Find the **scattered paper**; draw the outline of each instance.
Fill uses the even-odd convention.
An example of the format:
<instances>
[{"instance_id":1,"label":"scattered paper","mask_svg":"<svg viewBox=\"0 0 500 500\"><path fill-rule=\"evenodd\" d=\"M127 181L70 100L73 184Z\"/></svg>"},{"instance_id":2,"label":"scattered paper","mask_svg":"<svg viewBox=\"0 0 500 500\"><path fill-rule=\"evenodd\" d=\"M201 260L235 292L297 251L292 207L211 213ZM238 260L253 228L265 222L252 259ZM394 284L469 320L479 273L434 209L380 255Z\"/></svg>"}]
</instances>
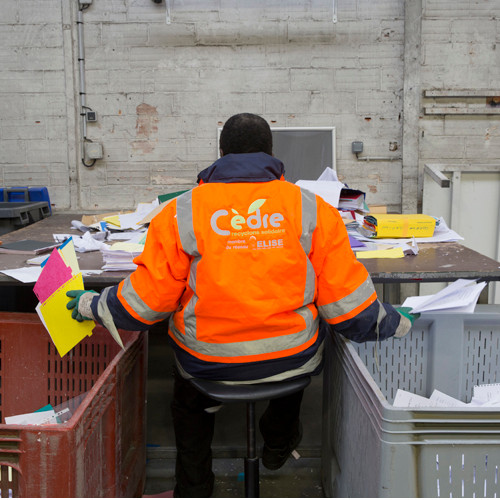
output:
<instances>
[{"instance_id":1,"label":"scattered paper","mask_svg":"<svg viewBox=\"0 0 500 500\"><path fill-rule=\"evenodd\" d=\"M117 242L103 250L102 253L104 264L102 269L110 271L113 270L134 270L138 267L133 262L134 258L141 254L144 248L144 245L139 243L123 242Z\"/></svg>"},{"instance_id":2,"label":"scattered paper","mask_svg":"<svg viewBox=\"0 0 500 500\"><path fill-rule=\"evenodd\" d=\"M127 229L137 229L142 226L141 220L153 211L156 206L158 206L158 201L150 203L139 203L135 212L128 214L120 214L119 219L120 229L124 230Z\"/></svg>"},{"instance_id":3,"label":"scattered paper","mask_svg":"<svg viewBox=\"0 0 500 500\"><path fill-rule=\"evenodd\" d=\"M81 272L83 276L89 276L102 274L105 271L101 270L82 270Z\"/></svg>"},{"instance_id":4,"label":"scattered paper","mask_svg":"<svg viewBox=\"0 0 500 500\"><path fill-rule=\"evenodd\" d=\"M452 407L467 406L467 404L462 401L452 397L442 392L435 389L431 395L429 399L437 406L442 407Z\"/></svg>"},{"instance_id":5,"label":"scattered paper","mask_svg":"<svg viewBox=\"0 0 500 500\"><path fill-rule=\"evenodd\" d=\"M437 293L433 295L419 296L409 297L404 301L403 306L412 308L412 313L419 313L431 311L444 310L450 312L462 312L473 313L481 292L486 285L486 282L477 283L473 280L459 279Z\"/></svg>"},{"instance_id":6,"label":"scattered paper","mask_svg":"<svg viewBox=\"0 0 500 500\"><path fill-rule=\"evenodd\" d=\"M358 240L353 236L349 234L348 235L348 236L351 248L355 248L356 249L361 248L365 248L366 246L366 244Z\"/></svg>"},{"instance_id":7,"label":"scattered paper","mask_svg":"<svg viewBox=\"0 0 500 500\"><path fill-rule=\"evenodd\" d=\"M415 238L412 238L412 241L407 244L405 243L400 244L401 248L402 248L405 255L418 255L419 251L419 249L416 241Z\"/></svg>"},{"instance_id":8,"label":"scattered paper","mask_svg":"<svg viewBox=\"0 0 500 500\"><path fill-rule=\"evenodd\" d=\"M334 170L330 167L326 167L325 169L318 178L317 180L320 181L330 181L339 182L339 179L337 174L335 170Z\"/></svg>"},{"instance_id":9,"label":"scattered paper","mask_svg":"<svg viewBox=\"0 0 500 500\"><path fill-rule=\"evenodd\" d=\"M73 240L76 252L82 253L92 251L97 251L107 247L106 243L95 239L88 230L82 237L73 236Z\"/></svg>"},{"instance_id":10,"label":"scattered paper","mask_svg":"<svg viewBox=\"0 0 500 500\"><path fill-rule=\"evenodd\" d=\"M82 232L85 232L89 230L90 228L90 226L85 224L80 221L76 220L72 220L74 221L71 221L71 226L76 229Z\"/></svg>"},{"instance_id":11,"label":"scattered paper","mask_svg":"<svg viewBox=\"0 0 500 500\"><path fill-rule=\"evenodd\" d=\"M393 403L393 407L424 407L435 406L428 398L400 389L398 389Z\"/></svg>"},{"instance_id":12,"label":"scattered paper","mask_svg":"<svg viewBox=\"0 0 500 500\"><path fill-rule=\"evenodd\" d=\"M308 180L300 180L296 182L297 186L304 188L321 197L328 203L337 208L339 204L340 195L341 191L344 186L343 182L335 181L326 181L320 180L316 181Z\"/></svg>"},{"instance_id":13,"label":"scattered paper","mask_svg":"<svg viewBox=\"0 0 500 500\"><path fill-rule=\"evenodd\" d=\"M454 408L467 407L496 407L500 406L500 384L483 384L485 385L474 386L472 400L468 403L464 402L435 389L429 398L415 394L411 392L400 389L397 390L393 405L394 407L415 408L428 407L447 408L456 407Z\"/></svg>"},{"instance_id":14,"label":"scattered paper","mask_svg":"<svg viewBox=\"0 0 500 500\"><path fill-rule=\"evenodd\" d=\"M392 259L397 258L401 258L405 256L403 249L400 247L396 247L398 248L393 248L381 250L370 250L366 251L356 252L356 256L358 259L381 258L388 258Z\"/></svg>"},{"instance_id":15,"label":"scattered paper","mask_svg":"<svg viewBox=\"0 0 500 500\"><path fill-rule=\"evenodd\" d=\"M35 257L31 258L26 261L27 264L40 266L40 265L48 260L48 257L45 255L47 254L43 254Z\"/></svg>"},{"instance_id":16,"label":"scattered paper","mask_svg":"<svg viewBox=\"0 0 500 500\"><path fill-rule=\"evenodd\" d=\"M42 411L5 417L5 424L10 425L41 425L49 423L56 419L56 415L54 410Z\"/></svg>"},{"instance_id":17,"label":"scattered paper","mask_svg":"<svg viewBox=\"0 0 500 500\"><path fill-rule=\"evenodd\" d=\"M116 212L111 212L99 214L89 215L83 215L81 219L81 223L89 228L94 227L99 230L102 230L103 225L100 225L101 222L105 222L106 219L112 217L110 218L116 217L116 219L111 219L118 222L118 215L125 213L131 213L131 211L120 211Z\"/></svg>"},{"instance_id":18,"label":"scattered paper","mask_svg":"<svg viewBox=\"0 0 500 500\"><path fill-rule=\"evenodd\" d=\"M24 267L21 268L2 270L0 272L15 279L24 283L32 283L37 281L42 271L41 267Z\"/></svg>"},{"instance_id":19,"label":"scattered paper","mask_svg":"<svg viewBox=\"0 0 500 500\"><path fill-rule=\"evenodd\" d=\"M482 405L494 403L496 407L500 402L500 384L486 384L477 386L479 385L474 386L473 391L473 403Z\"/></svg>"},{"instance_id":20,"label":"scattered paper","mask_svg":"<svg viewBox=\"0 0 500 500\"><path fill-rule=\"evenodd\" d=\"M113 232L109 234L108 239L110 241L120 241L139 242L145 234L146 230L144 228L140 230L135 230L119 232Z\"/></svg>"}]
</instances>

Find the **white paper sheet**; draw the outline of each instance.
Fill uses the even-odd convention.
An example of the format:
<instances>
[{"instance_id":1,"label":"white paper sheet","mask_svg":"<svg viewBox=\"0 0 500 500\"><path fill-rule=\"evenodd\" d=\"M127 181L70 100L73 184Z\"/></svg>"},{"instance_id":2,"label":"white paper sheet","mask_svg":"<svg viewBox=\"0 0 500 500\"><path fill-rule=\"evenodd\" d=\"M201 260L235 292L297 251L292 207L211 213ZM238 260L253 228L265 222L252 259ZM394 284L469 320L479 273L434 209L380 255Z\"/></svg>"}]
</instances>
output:
<instances>
[{"instance_id":1,"label":"white paper sheet","mask_svg":"<svg viewBox=\"0 0 500 500\"><path fill-rule=\"evenodd\" d=\"M486 282L478 283L473 280L458 279L447 287L433 295L408 297L403 304L404 307L411 307L413 313L419 313L431 311L444 310L448 312L474 312L477 301L481 292L486 285Z\"/></svg>"},{"instance_id":2,"label":"white paper sheet","mask_svg":"<svg viewBox=\"0 0 500 500\"><path fill-rule=\"evenodd\" d=\"M431 407L436 405L427 398L398 388L393 404L394 407Z\"/></svg>"},{"instance_id":3,"label":"white paper sheet","mask_svg":"<svg viewBox=\"0 0 500 500\"><path fill-rule=\"evenodd\" d=\"M411 392L400 389L398 389L393 404L394 407L418 408L425 407L462 407L467 406L467 404L435 389L429 398L415 394Z\"/></svg>"},{"instance_id":4,"label":"white paper sheet","mask_svg":"<svg viewBox=\"0 0 500 500\"><path fill-rule=\"evenodd\" d=\"M139 222L157 206L158 206L158 201L150 203L139 203L135 212L127 214L119 214L120 228L121 230L130 229L137 229L142 226Z\"/></svg>"},{"instance_id":5,"label":"white paper sheet","mask_svg":"<svg viewBox=\"0 0 500 500\"><path fill-rule=\"evenodd\" d=\"M307 189L313 193L318 195L322 198L328 203L337 208L338 207L341 190L345 187L342 182L334 181L324 181L300 180L296 182L297 186Z\"/></svg>"},{"instance_id":6,"label":"white paper sheet","mask_svg":"<svg viewBox=\"0 0 500 500\"><path fill-rule=\"evenodd\" d=\"M330 167L326 167L324 171L322 173L318 178L317 180L320 181L332 181L339 182L338 176L335 170L334 170Z\"/></svg>"},{"instance_id":7,"label":"white paper sheet","mask_svg":"<svg viewBox=\"0 0 500 500\"><path fill-rule=\"evenodd\" d=\"M474 399L478 400L483 402L496 401L500 399L500 384L484 384L482 385L478 385L474 386L473 391L473 395Z\"/></svg>"},{"instance_id":8,"label":"white paper sheet","mask_svg":"<svg viewBox=\"0 0 500 500\"><path fill-rule=\"evenodd\" d=\"M30 266L32 267L27 267L12 269L4 270L0 271L0 272L9 276L15 279L24 283L31 283L37 281L42 271L42 267L36 267Z\"/></svg>"},{"instance_id":9,"label":"white paper sheet","mask_svg":"<svg viewBox=\"0 0 500 500\"><path fill-rule=\"evenodd\" d=\"M460 407L467 406L467 404L440 391L435 389L431 395L429 399L439 407Z\"/></svg>"},{"instance_id":10,"label":"white paper sheet","mask_svg":"<svg viewBox=\"0 0 500 500\"><path fill-rule=\"evenodd\" d=\"M5 423L9 425L40 425L50 423L52 419L56 417L54 410L44 411L36 412L5 417Z\"/></svg>"}]
</instances>

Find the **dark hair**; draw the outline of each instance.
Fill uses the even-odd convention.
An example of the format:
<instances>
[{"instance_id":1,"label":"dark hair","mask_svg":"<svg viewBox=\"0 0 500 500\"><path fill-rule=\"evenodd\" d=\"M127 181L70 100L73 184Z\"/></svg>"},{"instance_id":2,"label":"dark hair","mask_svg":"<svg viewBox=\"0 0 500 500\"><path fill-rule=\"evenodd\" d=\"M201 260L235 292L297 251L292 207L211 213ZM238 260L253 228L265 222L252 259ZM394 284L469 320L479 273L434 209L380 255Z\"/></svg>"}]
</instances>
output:
<instances>
[{"instance_id":1,"label":"dark hair","mask_svg":"<svg viewBox=\"0 0 500 500\"><path fill-rule=\"evenodd\" d=\"M270 127L266 120L257 115L249 113L242 113L234 115L227 120L220 135L220 147L223 155L233 154L263 152L272 155L272 136Z\"/></svg>"}]
</instances>

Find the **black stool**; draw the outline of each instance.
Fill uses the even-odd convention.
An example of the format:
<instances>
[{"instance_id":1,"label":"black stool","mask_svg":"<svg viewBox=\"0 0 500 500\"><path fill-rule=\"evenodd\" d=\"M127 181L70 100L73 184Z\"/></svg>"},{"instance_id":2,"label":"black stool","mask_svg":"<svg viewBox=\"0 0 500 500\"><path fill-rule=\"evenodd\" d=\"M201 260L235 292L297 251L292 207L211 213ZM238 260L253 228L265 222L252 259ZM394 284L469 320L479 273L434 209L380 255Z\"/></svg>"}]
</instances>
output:
<instances>
[{"instance_id":1,"label":"black stool","mask_svg":"<svg viewBox=\"0 0 500 500\"><path fill-rule=\"evenodd\" d=\"M217 401L226 403L233 402L245 402L247 406L247 455L244 460L245 484L245 497L259 497L259 459L257 455L256 445L255 405L256 401L268 400L289 395L299 391L308 386L310 382L309 375L291 380L257 384L224 384L209 380L197 379L188 380L203 394Z\"/></svg>"}]
</instances>

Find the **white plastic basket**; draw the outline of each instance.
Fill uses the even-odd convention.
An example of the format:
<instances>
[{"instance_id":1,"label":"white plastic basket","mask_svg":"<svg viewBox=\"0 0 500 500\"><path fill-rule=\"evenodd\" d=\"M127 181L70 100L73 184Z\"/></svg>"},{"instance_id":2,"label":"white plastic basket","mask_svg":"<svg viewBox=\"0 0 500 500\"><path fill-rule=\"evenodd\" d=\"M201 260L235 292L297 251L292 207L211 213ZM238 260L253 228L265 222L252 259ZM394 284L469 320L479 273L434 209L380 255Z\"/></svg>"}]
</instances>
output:
<instances>
[{"instance_id":1,"label":"white plastic basket","mask_svg":"<svg viewBox=\"0 0 500 500\"><path fill-rule=\"evenodd\" d=\"M356 344L336 336L327 347L324 374L324 397L322 465L323 484L327 496L352 497L500 497L500 408L428 408L410 409L392 407L398 387L427 397L436 389L465 402L470 402L474 385L500 383L500 306L477 306L475 314L458 314L436 313L422 315L408 335L402 339L391 339L377 343Z\"/></svg>"}]
</instances>

